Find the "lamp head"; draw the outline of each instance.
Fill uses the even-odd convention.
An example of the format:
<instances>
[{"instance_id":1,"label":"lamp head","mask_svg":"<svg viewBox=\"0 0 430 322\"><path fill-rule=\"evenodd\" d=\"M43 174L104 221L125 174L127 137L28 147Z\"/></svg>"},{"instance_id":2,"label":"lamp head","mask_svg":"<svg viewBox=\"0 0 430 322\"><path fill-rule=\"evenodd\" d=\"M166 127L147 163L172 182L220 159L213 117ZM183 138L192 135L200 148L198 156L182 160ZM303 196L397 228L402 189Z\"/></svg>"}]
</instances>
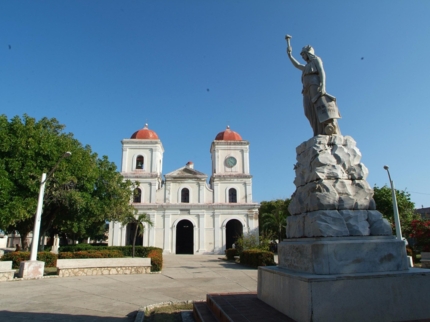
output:
<instances>
[{"instance_id":1,"label":"lamp head","mask_svg":"<svg viewBox=\"0 0 430 322\"><path fill-rule=\"evenodd\" d=\"M63 156L65 158L66 158L70 157L72 153L68 151L64 153Z\"/></svg>"},{"instance_id":2,"label":"lamp head","mask_svg":"<svg viewBox=\"0 0 430 322\"><path fill-rule=\"evenodd\" d=\"M385 164L383 168L386 170L388 170L390 168L386 165Z\"/></svg>"}]
</instances>

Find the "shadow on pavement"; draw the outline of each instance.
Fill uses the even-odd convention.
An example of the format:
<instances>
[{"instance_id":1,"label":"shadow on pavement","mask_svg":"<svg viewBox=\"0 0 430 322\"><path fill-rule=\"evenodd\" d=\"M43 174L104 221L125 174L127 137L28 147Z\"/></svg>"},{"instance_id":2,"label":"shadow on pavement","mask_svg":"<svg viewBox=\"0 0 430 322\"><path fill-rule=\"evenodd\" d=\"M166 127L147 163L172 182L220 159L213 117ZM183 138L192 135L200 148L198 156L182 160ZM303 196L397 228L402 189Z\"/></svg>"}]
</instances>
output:
<instances>
[{"instance_id":1,"label":"shadow on pavement","mask_svg":"<svg viewBox=\"0 0 430 322\"><path fill-rule=\"evenodd\" d=\"M133 311L124 317L93 316L85 315L76 315L56 313L50 313L15 312L2 310L0 313L0 321L17 322L22 322L26 321L39 322L51 321L60 322L98 322L128 322L134 321L137 311Z\"/></svg>"}]
</instances>

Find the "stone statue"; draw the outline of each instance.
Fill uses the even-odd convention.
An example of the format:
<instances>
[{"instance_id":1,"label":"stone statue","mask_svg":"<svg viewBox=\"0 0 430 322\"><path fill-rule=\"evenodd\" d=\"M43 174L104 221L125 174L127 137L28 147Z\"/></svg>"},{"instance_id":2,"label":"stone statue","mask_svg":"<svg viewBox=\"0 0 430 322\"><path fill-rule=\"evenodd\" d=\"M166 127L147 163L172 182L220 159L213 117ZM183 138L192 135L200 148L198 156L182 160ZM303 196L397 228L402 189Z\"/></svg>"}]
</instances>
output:
<instances>
[{"instance_id":1,"label":"stone statue","mask_svg":"<svg viewBox=\"0 0 430 322\"><path fill-rule=\"evenodd\" d=\"M336 120L341 117L336 104L336 98L326 92L326 77L322 61L319 57L315 55L314 50L310 45L304 46L300 54L307 65L300 64L292 55L292 49L290 42L291 36L286 35L287 45L287 53L293 65L302 71L302 75L303 91L302 89L304 110L305 114L308 119L313 130L314 136L321 135L340 135L340 131Z\"/></svg>"}]
</instances>

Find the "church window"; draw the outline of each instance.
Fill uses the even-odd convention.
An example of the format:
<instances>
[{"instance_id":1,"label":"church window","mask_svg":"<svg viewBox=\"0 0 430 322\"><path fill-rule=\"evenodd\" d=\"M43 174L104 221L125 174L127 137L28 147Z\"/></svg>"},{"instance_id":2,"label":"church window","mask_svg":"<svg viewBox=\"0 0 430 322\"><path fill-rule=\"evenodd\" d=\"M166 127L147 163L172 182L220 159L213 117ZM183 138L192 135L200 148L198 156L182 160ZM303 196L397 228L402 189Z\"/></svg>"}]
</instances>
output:
<instances>
[{"instance_id":1,"label":"church window","mask_svg":"<svg viewBox=\"0 0 430 322\"><path fill-rule=\"evenodd\" d=\"M237 203L237 193L236 189L232 188L230 188L229 191L229 203Z\"/></svg>"},{"instance_id":2,"label":"church window","mask_svg":"<svg viewBox=\"0 0 430 322\"><path fill-rule=\"evenodd\" d=\"M184 203L189 203L189 189L187 188L183 188L181 192L181 202Z\"/></svg>"},{"instance_id":3,"label":"church window","mask_svg":"<svg viewBox=\"0 0 430 322\"><path fill-rule=\"evenodd\" d=\"M141 194L141 189L137 188L134 191L133 202L136 203L141 203L141 198L142 192Z\"/></svg>"},{"instance_id":4,"label":"church window","mask_svg":"<svg viewBox=\"0 0 430 322\"><path fill-rule=\"evenodd\" d=\"M136 169L143 169L144 167L144 157L140 155L136 158Z\"/></svg>"}]
</instances>

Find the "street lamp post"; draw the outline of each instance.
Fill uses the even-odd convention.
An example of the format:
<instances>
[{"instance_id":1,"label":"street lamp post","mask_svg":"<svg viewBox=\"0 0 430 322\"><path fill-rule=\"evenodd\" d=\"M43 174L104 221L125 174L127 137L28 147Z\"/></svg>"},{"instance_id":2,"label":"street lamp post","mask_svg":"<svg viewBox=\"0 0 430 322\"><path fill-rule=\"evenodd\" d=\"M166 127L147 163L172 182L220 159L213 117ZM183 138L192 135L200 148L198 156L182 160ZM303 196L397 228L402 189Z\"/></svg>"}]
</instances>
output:
<instances>
[{"instance_id":1,"label":"street lamp post","mask_svg":"<svg viewBox=\"0 0 430 322\"><path fill-rule=\"evenodd\" d=\"M44 262L37 261L37 254L39 241L41 218L43 206L43 202L46 182L48 181L53 174L62 160L71 156L71 152L65 152L48 174L44 173L42 174L40 186L38 202L35 220L34 225L32 243L30 259L29 261L21 262L20 266L19 277L30 278L42 277L44 268Z\"/></svg>"},{"instance_id":2,"label":"street lamp post","mask_svg":"<svg viewBox=\"0 0 430 322\"><path fill-rule=\"evenodd\" d=\"M396 195L394 187L394 183L391 178L389 170L389 167L386 165L384 165L384 169L387 171L391 187L392 193L392 198L393 206L394 216L396 231L396 235L397 239L402 240L402 235L400 221L399 215L397 202Z\"/></svg>"}]
</instances>

